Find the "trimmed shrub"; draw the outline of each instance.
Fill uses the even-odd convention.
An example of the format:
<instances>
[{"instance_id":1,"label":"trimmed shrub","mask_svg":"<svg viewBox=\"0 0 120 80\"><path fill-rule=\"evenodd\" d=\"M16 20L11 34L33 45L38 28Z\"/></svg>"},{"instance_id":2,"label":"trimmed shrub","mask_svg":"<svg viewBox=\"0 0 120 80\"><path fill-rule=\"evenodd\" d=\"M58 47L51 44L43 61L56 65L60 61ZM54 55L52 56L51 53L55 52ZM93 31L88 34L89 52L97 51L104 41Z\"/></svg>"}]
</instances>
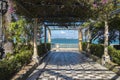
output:
<instances>
[{"instance_id":1,"label":"trimmed shrub","mask_svg":"<svg viewBox=\"0 0 120 80\"><path fill-rule=\"evenodd\" d=\"M116 50L116 49L111 47L111 46L108 47L109 55L111 56L111 60L116 63L120 65L120 50Z\"/></svg>"},{"instance_id":2,"label":"trimmed shrub","mask_svg":"<svg viewBox=\"0 0 120 80\"><path fill-rule=\"evenodd\" d=\"M90 44L90 50L91 54L92 54L100 58L102 58L102 56L104 53L104 46L99 44ZM109 45L108 50L109 54L111 58L111 60L119 65L120 65L120 50L116 50L116 49L110 46ZM85 51L86 51L87 45L87 43L82 43L83 49Z\"/></svg>"},{"instance_id":3,"label":"trimmed shrub","mask_svg":"<svg viewBox=\"0 0 120 80\"><path fill-rule=\"evenodd\" d=\"M84 51L86 51L87 46L87 42L83 42L82 45L83 52Z\"/></svg>"},{"instance_id":4,"label":"trimmed shrub","mask_svg":"<svg viewBox=\"0 0 120 80\"><path fill-rule=\"evenodd\" d=\"M120 50L120 45L113 45L114 48L118 50Z\"/></svg>"},{"instance_id":5,"label":"trimmed shrub","mask_svg":"<svg viewBox=\"0 0 120 80\"><path fill-rule=\"evenodd\" d=\"M41 56L48 52L48 50L49 52L51 48L51 44L49 43L46 44L46 48L45 49L45 44L43 43L39 45L38 46L38 55Z\"/></svg>"},{"instance_id":6,"label":"trimmed shrub","mask_svg":"<svg viewBox=\"0 0 120 80\"><path fill-rule=\"evenodd\" d=\"M10 80L13 76L13 75L19 71L22 67L24 65L28 64L31 60L32 55L33 51L31 50L20 50L19 52L21 53L18 53L9 57L10 58L5 58L4 60L0 61L0 79L3 80Z\"/></svg>"},{"instance_id":7,"label":"trimmed shrub","mask_svg":"<svg viewBox=\"0 0 120 80\"><path fill-rule=\"evenodd\" d=\"M104 46L103 45L95 44L90 44L90 53L96 56L101 58L104 52ZM87 46L87 42L83 42L82 45L83 51L86 51Z\"/></svg>"},{"instance_id":8,"label":"trimmed shrub","mask_svg":"<svg viewBox=\"0 0 120 80\"><path fill-rule=\"evenodd\" d=\"M96 56L101 58L104 53L104 46L103 45L95 44L90 44L90 50L91 54L92 54Z\"/></svg>"}]
</instances>

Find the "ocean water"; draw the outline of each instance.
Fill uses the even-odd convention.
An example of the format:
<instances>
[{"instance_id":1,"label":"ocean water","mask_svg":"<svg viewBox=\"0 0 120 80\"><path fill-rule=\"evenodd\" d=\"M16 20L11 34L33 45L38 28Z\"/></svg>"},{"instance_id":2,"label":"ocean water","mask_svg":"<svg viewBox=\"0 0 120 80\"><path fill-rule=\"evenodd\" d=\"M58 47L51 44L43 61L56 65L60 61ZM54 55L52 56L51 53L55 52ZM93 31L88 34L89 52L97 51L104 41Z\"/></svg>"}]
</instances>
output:
<instances>
[{"instance_id":1,"label":"ocean water","mask_svg":"<svg viewBox=\"0 0 120 80\"><path fill-rule=\"evenodd\" d=\"M51 33L51 41L53 44L57 44L55 43L60 44L78 44L78 30L52 30ZM119 40L115 40L117 41L113 41L112 43L109 44L119 44ZM97 44L99 44L97 38L94 42L93 40L92 43ZM84 41L85 37L83 36L83 43L85 40ZM44 41L43 39L42 41Z\"/></svg>"},{"instance_id":2,"label":"ocean water","mask_svg":"<svg viewBox=\"0 0 120 80\"><path fill-rule=\"evenodd\" d=\"M51 39L51 41L53 44L57 44L55 43L60 44L78 44L79 40L78 42L78 39L59 39L55 38L57 39ZM113 42L109 44L114 45L112 44L116 45L119 44L119 40L115 40L117 41L113 41ZM97 44L99 44L97 40L96 41L92 41L92 43ZM84 40L83 41L84 43Z\"/></svg>"},{"instance_id":3,"label":"ocean water","mask_svg":"<svg viewBox=\"0 0 120 80\"><path fill-rule=\"evenodd\" d=\"M53 43L66 44L78 44L78 39L52 39L51 42Z\"/></svg>"}]
</instances>

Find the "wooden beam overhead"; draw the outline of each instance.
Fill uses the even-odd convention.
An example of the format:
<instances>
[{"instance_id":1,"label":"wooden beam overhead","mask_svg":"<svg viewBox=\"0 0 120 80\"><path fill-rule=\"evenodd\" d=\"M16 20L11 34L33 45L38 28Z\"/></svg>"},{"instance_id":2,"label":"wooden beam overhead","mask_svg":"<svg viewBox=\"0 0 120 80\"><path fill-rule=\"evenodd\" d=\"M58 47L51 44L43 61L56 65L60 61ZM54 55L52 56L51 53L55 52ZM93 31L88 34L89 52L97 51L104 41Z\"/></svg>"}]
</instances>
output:
<instances>
[{"instance_id":1,"label":"wooden beam overhead","mask_svg":"<svg viewBox=\"0 0 120 80\"><path fill-rule=\"evenodd\" d=\"M88 4L84 2L84 0L79 1L77 0L15 0L15 2L17 2L16 8L17 8L16 12L21 13L19 14L23 15L27 17L34 18L38 18L42 19L40 20L44 22L46 21L53 22L62 22L64 23L69 22L84 21L88 19L91 14L87 14L90 12L90 5L88 5Z\"/></svg>"}]
</instances>

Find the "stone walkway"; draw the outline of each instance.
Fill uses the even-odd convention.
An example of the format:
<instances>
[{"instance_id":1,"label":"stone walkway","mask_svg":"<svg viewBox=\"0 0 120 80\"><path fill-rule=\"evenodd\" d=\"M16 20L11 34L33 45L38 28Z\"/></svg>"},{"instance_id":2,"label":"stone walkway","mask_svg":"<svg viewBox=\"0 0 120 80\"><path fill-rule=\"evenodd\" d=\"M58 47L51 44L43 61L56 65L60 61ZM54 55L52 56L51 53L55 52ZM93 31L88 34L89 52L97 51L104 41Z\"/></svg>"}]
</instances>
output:
<instances>
[{"instance_id":1,"label":"stone walkway","mask_svg":"<svg viewBox=\"0 0 120 80\"><path fill-rule=\"evenodd\" d=\"M87 80L85 79L90 80L120 80L120 77L115 74L114 72L110 71L106 68L95 62L91 59L88 58L83 54L75 52L52 52L42 61L44 62L35 69L33 73L29 76L27 80Z\"/></svg>"}]
</instances>

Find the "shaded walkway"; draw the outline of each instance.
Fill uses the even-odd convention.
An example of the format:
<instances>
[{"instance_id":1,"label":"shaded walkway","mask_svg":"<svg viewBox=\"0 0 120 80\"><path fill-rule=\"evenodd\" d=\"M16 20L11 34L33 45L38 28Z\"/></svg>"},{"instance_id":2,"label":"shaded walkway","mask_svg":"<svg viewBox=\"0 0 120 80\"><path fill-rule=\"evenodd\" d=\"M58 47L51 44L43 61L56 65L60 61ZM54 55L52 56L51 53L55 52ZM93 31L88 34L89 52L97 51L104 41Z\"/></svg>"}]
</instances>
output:
<instances>
[{"instance_id":1,"label":"shaded walkway","mask_svg":"<svg viewBox=\"0 0 120 80\"><path fill-rule=\"evenodd\" d=\"M120 76L119 78L114 72L110 71L106 68L88 58L84 55L80 53L74 52L52 52L42 61L44 62L35 69L33 73L29 76L27 80L75 80L88 79L92 80L94 79L99 80L97 79L104 80L102 79L106 80L111 79L116 80L120 80Z\"/></svg>"}]
</instances>

